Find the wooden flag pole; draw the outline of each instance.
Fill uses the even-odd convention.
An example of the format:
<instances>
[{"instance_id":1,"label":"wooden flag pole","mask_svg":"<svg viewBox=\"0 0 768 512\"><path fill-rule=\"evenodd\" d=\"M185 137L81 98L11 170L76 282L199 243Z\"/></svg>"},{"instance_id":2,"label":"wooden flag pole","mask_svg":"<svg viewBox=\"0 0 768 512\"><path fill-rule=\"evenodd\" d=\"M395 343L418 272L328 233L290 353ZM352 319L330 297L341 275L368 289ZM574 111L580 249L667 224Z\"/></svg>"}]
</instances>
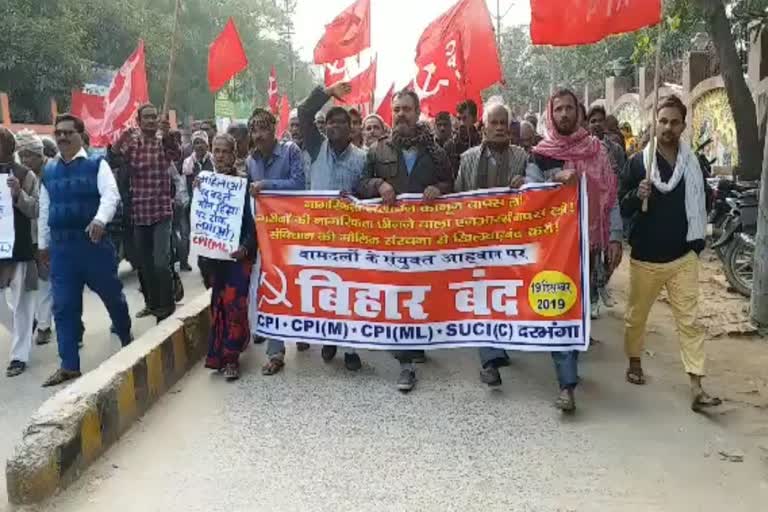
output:
<instances>
[{"instance_id":1,"label":"wooden flag pole","mask_svg":"<svg viewBox=\"0 0 768 512\"><path fill-rule=\"evenodd\" d=\"M177 53L177 45L179 26L179 20L181 4L181 0L176 0L175 4L173 28L170 52L168 73L165 90L162 111L162 117L164 118L168 111L171 94L172 81L174 72Z\"/></svg>"},{"instance_id":2,"label":"wooden flag pole","mask_svg":"<svg viewBox=\"0 0 768 512\"><path fill-rule=\"evenodd\" d=\"M652 170L656 165L656 142L657 122L659 98L659 93L661 58L661 52L664 35L664 19L662 15L662 19L659 25L657 38L655 62L654 87L654 98L652 116L652 120L650 128L650 133L649 148L651 156L651 166L646 165L646 181L651 179ZM642 211L647 213L648 207L648 199L645 199L642 204Z\"/></svg>"}]
</instances>

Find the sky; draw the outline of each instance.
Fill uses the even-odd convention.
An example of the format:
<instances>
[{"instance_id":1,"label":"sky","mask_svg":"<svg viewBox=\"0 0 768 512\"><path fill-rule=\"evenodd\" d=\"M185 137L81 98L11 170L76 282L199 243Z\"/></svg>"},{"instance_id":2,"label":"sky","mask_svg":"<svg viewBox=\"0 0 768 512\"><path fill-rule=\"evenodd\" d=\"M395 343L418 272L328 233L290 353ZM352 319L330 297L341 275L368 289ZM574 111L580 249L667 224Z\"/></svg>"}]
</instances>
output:
<instances>
[{"instance_id":1,"label":"sky","mask_svg":"<svg viewBox=\"0 0 768 512\"><path fill-rule=\"evenodd\" d=\"M378 58L376 103L385 95L393 80L398 87L406 85L412 77L415 70L414 61L416 45L424 29L437 17L452 7L457 0L372 0L371 9L372 24L371 45ZM296 35L294 39L300 55L306 62L312 62L314 47L324 32L324 27L355 0L298 0L297 9L294 19ZM507 13L502 21L502 25L510 26L530 23L530 0L499 0L502 14ZM492 16L495 17L497 0L486 0Z\"/></svg>"}]
</instances>

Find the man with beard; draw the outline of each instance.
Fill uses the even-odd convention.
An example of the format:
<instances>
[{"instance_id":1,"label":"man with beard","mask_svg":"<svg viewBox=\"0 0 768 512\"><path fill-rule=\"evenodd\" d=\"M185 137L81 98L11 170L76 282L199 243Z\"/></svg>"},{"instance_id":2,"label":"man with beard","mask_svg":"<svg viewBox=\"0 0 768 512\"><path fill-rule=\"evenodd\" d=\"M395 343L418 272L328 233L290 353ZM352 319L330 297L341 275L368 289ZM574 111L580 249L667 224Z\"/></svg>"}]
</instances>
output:
<instances>
[{"instance_id":1,"label":"man with beard","mask_svg":"<svg viewBox=\"0 0 768 512\"><path fill-rule=\"evenodd\" d=\"M621 181L622 213L635 218L630 234L631 256L628 301L625 314L625 349L629 364L626 374L627 381L636 385L646 384L641 360L644 349L644 335L648 315L661 290L665 289L677 326L683 365L689 376L692 396L692 409L696 411L721 404L721 400L707 394L702 387L706 356L704 349L705 330L698 321L699 289L699 254L704 249L707 223L706 200L706 181L695 154L680 138L686 127L687 108L678 97L670 96L660 103L657 118L657 148L655 158L650 154L650 147L632 157ZM651 178L646 180L646 169L652 165ZM643 201L648 201L647 212L642 209Z\"/></svg>"},{"instance_id":2,"label":"man with beard","mask_svg":"<svg viewBox=\"0 0 768 512\"><path fill-rule=\"evenodd\" d=\"M453 134L451 113L444 111L437 113L435 120L435 139L438 145L445 149Z\"/></svg>"},{"instance_id":3,"label":"man with beard","mask_svg":"<svg viewBox=\"0 0 768 512\"><path fill-rule=\"evenodd\" d=\"M316 113L332 98L340 100L352 90L346 81L325 89L318 86L298 109L299 116L305 148L310 158L310 190L338 190L344 193L353 193L359 183L366 160L366 152L352 142L353 126L354 119L352 112L338 106L330 109L326 114L326 136L322 135L313 122ZM354 349L347 349L344 357L346 369L357 372L361 367L361 359ZM324 345L321 351L322 359L326 362L332 361L337 352L337 345Z\"/></svg>"},{"instance_id":4,"label":"man with beard","mask_svg":"<svg viewBox=\"0 0 768 512\"><path fill-rule=\"evenodd\" d=\"M395 205L397 195L407 193L422 193L425 200L430 201L453 190L453 177L447 156L442 148L437 144L431 131L427 125L418 123L420 112L420 103L418 97L413 91L405 90L394 95L392 106L394 125L392 135L377 142L368 151L367 160L358 192L360 198L373 198L380 197L385 205ZM400 362L401 370L397 385L398 389L403 392L409 392L414 388L416 381L414 362L424 359L423 351L406 351L396 351L395 356Z\"/></svg>"},{"instance_id":5,"label":"man with beard","mask_svg":"<svg viewBox=\"0 0 768 512\"><path fill-rule=\"evenodd\" d=\"M246 169L251 182L250 195L255 199L262 190L303 190L305 186L305 168L301 149L294 142L278 140L275 133L277 121L272 113L262 108L257 108L253 112L249 122L252 152L246 161ZM275 375L284 368L285 346L282 340L268 339L266 351L269 361L262 369L263 375ZM252 332L255 332L255 321L257 317L255 313L256 302L255 298L259 279L251 279L250 317ZM301 351L307 350L310 346L300 342L296 347Z\"/></svg>"},{"instance_id":6,"label":"man with beard","mask_svg":"<svg viewBox=\"0 0 768 512\"><path fill-rule=\"evenodd\" d=\"M379 140L387 135L387 126L382 117L377 114L370 114L363 120L363 135L365 147L366 149L370 147Z\"/></svg>"},{"instance_id":7,"label":"man with beard","mask_svg":"<svg viewBox=\"0 0 768 512\"><path fill-rule=\"evenodd\" d=\"M595 267L593 259L604 252L611 271L619 265L622 255L622 226L617 199L617 179L604 146L597 138L591 136L580 124L579 103L574 93L566 88L555 92L548 103L547 136L532 151L532 158L527 170L527 179L534 182L555 181L568 184L575 184L585 177L587 185L590 252L590 289L596 294L594 281ZM578 353L574 351L552 353L560 388L560 394L555 405L564 412L575 411L574 391L578 383Z\"/></svg>"},{"instance_id":8,"label":"man with beard","mask_svg":"<svg viewBox=\"0 0 768 512\"><path fill-rule=\"evenodd\" d=\"M458 117L460 124L458 130L444 148L448 155L454 172L458 170L461 156L464 152L471 148L481 144L481 135L476 126L478 118L478 108L476 103L472 100L466 100L457 106Z\"/></svg>"},{"instance_id":9,"label":"man with beard","mask_svg":"<svg viewBox=\"0 0 768 512\"><path fill-rule=\"evenodd\" d=\"M520 147L510 145L510 122L511 112L507 106L500 102L495 102L487 105L484 110L484 139L481 145L470 149L462 155L460 167L453 192L461 192L500 187L520 188L525 182L525 176L528 154ZM502 384L499 368L509 366L509 358L504 350L490 347L482 347L479 351L482 366L481 380L490 387L496 387Z\"/></svg>"},{"instance_id":10,"label":"man with beard","mask_svg":"<svg viewBox=\"0 0 768 512\"><path fill-rule=\"evenodd\" d=\"M44 382L43 387L55 386L81 376L78 346L83 334L82 328L83 290L86 285L98 295L104 304L112 321L113 330L120 339L122 346L127 346L132 340L130 319L122 285L117 273L117 261L114 247L106 235L106 226L114 215L121 197L113 173L105 159L97 156L88 157L82 146L82 138L85 128L82 120L69 114L63 114L56 119L55 134L61 156L46 165L40 190L40 216L38 226L38 239L41 265L49 269L54 299L53 306L61 364L59 369ZM170 242L170 232L165 238Z\"/></svg>"}]
</instances>

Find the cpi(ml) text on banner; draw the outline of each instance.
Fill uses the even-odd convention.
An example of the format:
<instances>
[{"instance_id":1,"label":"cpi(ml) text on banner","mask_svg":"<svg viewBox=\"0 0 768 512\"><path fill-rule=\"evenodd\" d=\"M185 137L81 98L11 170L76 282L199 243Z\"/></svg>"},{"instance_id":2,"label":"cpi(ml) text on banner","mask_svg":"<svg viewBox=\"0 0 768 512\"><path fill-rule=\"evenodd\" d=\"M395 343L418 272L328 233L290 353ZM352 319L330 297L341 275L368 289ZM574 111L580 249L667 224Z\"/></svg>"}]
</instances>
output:
<instances>
[{"instance_id":1,"label":"cpi(ml) text on banner","mask_svg":"<svg viewBox=\"0 0 768 512\"><path fill-rule=\"evenodd\" d=\"M239 243L245 199L246 178L229 176L205 171L197 175L198 185L194 190L190 217L192 246L196 248L198 255L214 259L231 260L230 255L239 248Z\"/></svg>"}]
</instances>

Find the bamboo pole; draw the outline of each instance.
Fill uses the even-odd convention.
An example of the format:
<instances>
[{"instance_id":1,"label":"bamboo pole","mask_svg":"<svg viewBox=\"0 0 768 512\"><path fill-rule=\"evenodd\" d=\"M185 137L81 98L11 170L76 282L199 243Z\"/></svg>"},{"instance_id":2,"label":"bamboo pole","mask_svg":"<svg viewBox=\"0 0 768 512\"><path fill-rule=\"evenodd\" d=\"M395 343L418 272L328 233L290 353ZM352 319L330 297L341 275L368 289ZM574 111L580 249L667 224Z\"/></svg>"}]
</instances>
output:
<instances>
[{"instance_id":1,"label":"bamboo pole","mask_svg":"<svg viewBox=\"0 0 768 512\"><path fill-rule=\"evenodd\" d=\"M177 53L177 45L179 26L179 19L181 7L181 0L176 0L175 4L173 30L170 50L168 76L167 77L164 97L162 111L162 117L165 117L168 111L171 95L171 91L175 66Z\"/></svg>"},{"instance_id":2,"label":"bamboo pole","mask_svg":"<svg viewBox=\"0 0 768 512\"><path fill-rule=\"evenodd\" d=\"M654 87L654 98L652 114L652 120L650 130L649 148L651 156L651 161L650 166L646 164L646 181L651 179L652 170L656 165L656 146L657 124L659 97L660 71L661 63L661 52L664 36L664 21L663 16L658 28L655 62ZM644 199L642 206L642 211L647 213L648 207L648 199Z\"/></svg>"}]
</instances>

